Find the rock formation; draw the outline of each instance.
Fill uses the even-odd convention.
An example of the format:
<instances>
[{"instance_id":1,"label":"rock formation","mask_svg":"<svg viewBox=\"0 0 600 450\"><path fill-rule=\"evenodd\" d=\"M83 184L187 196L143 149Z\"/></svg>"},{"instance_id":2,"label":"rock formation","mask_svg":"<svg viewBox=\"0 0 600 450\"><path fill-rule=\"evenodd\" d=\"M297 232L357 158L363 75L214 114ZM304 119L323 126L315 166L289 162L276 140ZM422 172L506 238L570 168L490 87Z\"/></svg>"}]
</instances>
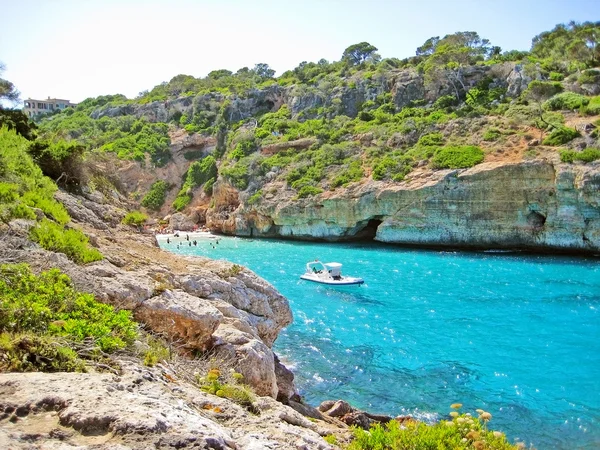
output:
<instances>
[{"instance_id":1,"label":"rock formation","mask_svg":"<svg viewBox=\"0 0 600 450\"><path fill-rule=\"evenodd\" d=\"M254 403L254 413L226 399L206 393L178 378L165 367L147 368L128 361L121 361L122 373L118 375L103 373L16 373L0 374L0 447L4 449L57 449L67 448L122 449L148 449L195 448L229 450L256 450L268 448L316 450L333 449L321 437L341 430L325 421L313 422L292 409L268 397L258 398Z\"/></svg>"},{"instance_id":2,"label":"rock formation","mask_svg":"<svg viewBox=\"0 0 600 450\"><path fill-rule=\"evenodd\" d=\"M308 199L296 199L293 191L277 185L277 198L266 196L260 204L249 206L240 203L234 194L234 188L226 184L214 186L215 209L207 212L207 223L210 228L229 234L337 241L363 238L398 244L484 248L526 248L538 250L557 250L593 253L600 251L600 167L596 165L570 165L551 160L515 163L484 163L469 169L436 171L416 170L407 182L401 184L370 181Z\"/></svg>"},{"instance_id":3,"label":"rock formation","mask_svg":"<svg viewBox=\"0 0 600 450\"><path fill-rule=\"evenodd\" d=\"M55 266L69 275L78 289L94 293L98 299L133 312L134 317L154 332L164 336L184 353L210 351L210 357L228 364L244 376L244 380L258 396L252 405L252 412L226 399L203 392L184 376L190 363L179 357L177 371L167 361L149 369L127 356L116 357L121 370L109 369L109 373L0 373L0 448L22 449L41 448L116 448L127 449L166 448L258 449L270 448L293 449L332 449L321 437L334 433L344 439L348 437L347 429L324 419L315 424L296 410L321 416L317 411L301 403L293 383L293 374L280 363L271 348L280 330L291 322L292 316L288 301L269 284L245 268L203 258L179 257L159 249L152 234L135 233L131 228L105 221L122 217L125 211L106 203L96 203L92 194L77 198L61 191L57 196L67 207L74 222L90 236L90 241L104 253L106 259L83 266L76 265L61 254L44 250L26 238L32 222L18 219L1 228L0 260L9 263L28 262L36 272Z\"/></svg>"}]
</instances>

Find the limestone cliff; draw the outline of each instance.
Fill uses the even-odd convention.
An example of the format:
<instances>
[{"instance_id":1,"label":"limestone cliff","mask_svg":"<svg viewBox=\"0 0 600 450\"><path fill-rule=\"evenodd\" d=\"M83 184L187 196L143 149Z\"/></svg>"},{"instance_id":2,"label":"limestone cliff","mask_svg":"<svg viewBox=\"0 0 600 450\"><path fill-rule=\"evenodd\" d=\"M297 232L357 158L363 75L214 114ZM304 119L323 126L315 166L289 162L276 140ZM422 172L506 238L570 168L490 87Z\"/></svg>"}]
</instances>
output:
<instances>
[{"instance_id":1,"label":"limestone cliff","mask_svg":"<svg viewBox=\"0 0 600 450\"><path fill-rule=\"evenodd\" d=\"M46 251L29 241L26 232L31 223L21 220L14 220L4 232L0 252L0 260L4 262L27 262L36 270L56 267L68 274L79 289L93 293L96 297L119 307L131 310L138 321L146 324L150 329L167 337L186 352L212 350L216 355L237 360L237 368L258 394L277 398L279 390L276 374L277 363L271 347L281 329L292 322L292 314L288 302L269 284L245 268L235 268L229 263L199 258L181 258L157 248L153 235L133 234L128 228L121 225L110 227L103 221L105 217L122 217L125 212L108 204L75 197L60 191L56 196L67 208L73 220L91 236L91 241L105 254L105 259L82 267L67 259L63 254ZM282 391L293 392L293 386L284 386Z\"/></svg>"},{"instance_id":2,"label":"limestone cliff","mask_svg":"<svg viewBox=\"0 0 600 450\"><path fill-rule=\"evenodd\" d=\"M227 234L325 240L334 241L364 238L395 244L483 248L527 248L537 250L560 250L594 253L600 251L600 165L569 165L549 160L515 163L485 163L470 169L434 171L416 170L405 183L363 182L307 199L296 199L294 192L281 185L266 187L278 195L269 194L257 205L249 206L238 200L235 189L223 182L215 187L215 208L206 214L209 227Z\"/></svg>"}]
</instances>

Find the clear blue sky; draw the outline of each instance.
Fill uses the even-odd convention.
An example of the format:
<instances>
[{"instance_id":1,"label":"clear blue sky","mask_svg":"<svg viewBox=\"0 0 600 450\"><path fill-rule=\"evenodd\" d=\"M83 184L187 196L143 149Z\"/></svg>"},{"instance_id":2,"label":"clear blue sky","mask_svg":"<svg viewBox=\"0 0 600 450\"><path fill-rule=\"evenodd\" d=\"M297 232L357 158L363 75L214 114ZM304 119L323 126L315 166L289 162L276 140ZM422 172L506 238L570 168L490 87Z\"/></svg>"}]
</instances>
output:
<instances>
[{"instance_id":1,"label":"clear blue sky","mask_svg":"<svg viewBox=\"0 0 600 450\"><path fill-rule=\"evenodd\" d=\"M201 77L212 70L224 68L232 71L261 62L269 64L279 74L298 65L301 61L339 60L344 49L355 43L366 41L376 46L382 56L404 58L415 54L415 49L431 36L442 36L459 31L475 31L504 50L529 50L532 37L561 23L600 20L600 0L298 0L292 1L246 0L0 0L0 59L7 67L2 77L13 82L20 91L22 98L58 97L77 102L92 96L121 93L131 97L181 73Z\"/></svg>"}]
</instances>

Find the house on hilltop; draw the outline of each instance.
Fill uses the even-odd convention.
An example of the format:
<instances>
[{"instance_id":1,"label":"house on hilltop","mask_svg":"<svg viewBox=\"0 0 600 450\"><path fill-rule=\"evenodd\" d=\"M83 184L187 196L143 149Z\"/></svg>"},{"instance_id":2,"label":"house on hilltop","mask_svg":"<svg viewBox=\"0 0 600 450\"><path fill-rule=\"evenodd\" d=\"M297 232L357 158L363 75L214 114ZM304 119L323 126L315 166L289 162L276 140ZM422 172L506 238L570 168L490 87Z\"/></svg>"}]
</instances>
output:
<instances>
[{"instance_id":1,"label":"house on hilltop","mask_svg":"<svg viewBox=\"0 0 600 450\"><path fill-rule=\"evenodd\" d=\"M75 103L71 103L69 100L52 98L52 100L49 96L47 100L38 100L30 98L24 101L24 106L23 110L27 116L32 118L41 114L49 113L58 110L62 110L68 107L74 107L77 105Z\"/></svg>"}]
</instances>

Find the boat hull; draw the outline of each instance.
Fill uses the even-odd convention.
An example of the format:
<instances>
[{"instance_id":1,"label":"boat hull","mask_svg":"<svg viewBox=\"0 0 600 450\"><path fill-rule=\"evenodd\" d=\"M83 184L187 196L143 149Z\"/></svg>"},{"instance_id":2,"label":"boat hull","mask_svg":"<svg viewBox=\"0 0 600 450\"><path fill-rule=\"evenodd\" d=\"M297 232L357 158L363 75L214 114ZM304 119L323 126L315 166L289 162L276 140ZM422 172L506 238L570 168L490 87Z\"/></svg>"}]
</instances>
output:
<instances>
[{"instance_id":1,"label":"boat hull","mask_svg":"<svg viewBox=\"0 0 600 450\"><path fill-rule=\"evenodd\" d=\"M360 278L351 278L349 277L345 279L340 280L328 279L323 279L316 277L312 276L310 274L306 274L299 277L304 280L326 285L333 286L342 286L359 285L364 284L364 280Z\"/></svg>"}]
</instances>

